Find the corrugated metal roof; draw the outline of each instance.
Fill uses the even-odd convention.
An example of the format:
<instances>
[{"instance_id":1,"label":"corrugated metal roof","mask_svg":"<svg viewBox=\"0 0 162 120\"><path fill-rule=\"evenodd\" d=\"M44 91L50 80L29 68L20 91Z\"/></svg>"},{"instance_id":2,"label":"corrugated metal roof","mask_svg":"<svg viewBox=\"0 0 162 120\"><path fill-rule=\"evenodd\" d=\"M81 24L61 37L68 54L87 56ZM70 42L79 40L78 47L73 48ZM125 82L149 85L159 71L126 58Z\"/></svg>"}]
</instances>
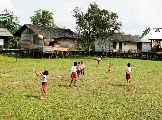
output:
<instances>
[{"instance_id":1,"label":"corrugated metal roof","mask_svg":"<svg viewBox=\"0 0 162 120\"><path fill-rule=\"evenodd\" d=\"M0 36L3 37L13 37L13 35L9 32L7 28L0 28Z\"/></svg>"}]
</instances>

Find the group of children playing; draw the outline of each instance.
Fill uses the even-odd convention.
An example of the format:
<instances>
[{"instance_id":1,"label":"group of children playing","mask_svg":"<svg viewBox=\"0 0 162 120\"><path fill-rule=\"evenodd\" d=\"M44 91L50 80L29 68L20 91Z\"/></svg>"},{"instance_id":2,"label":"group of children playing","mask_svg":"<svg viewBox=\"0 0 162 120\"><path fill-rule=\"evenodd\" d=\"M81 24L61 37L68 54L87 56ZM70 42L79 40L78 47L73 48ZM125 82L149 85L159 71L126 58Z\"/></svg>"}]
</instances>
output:
<instances>
[{"instance_id":1,"label":"group of children playing","mask_svg":"<svg viewBox=\"0 0 162 120\"><path fill-rule=\"evenodd\" d=\"M74 62L74 64L71 68L71 81L69 86L73 85L71 84L74 83L74 87L75 86L77 79L76 81L77 76L79 79L80 75L84 75L85 73L84 74L85 70L85 66L83 62L83 61L79 62Z\"/></svg>"},{"instance_id":2,"label":"group of children playing","mask_svg":"<svg viewBox=\"0 0 162 120\"><path fill-rule=\"evenodd\" d=\"M71 81L69 86L71 86L73 82L74 86L76 86L77 76L79 79L80 75L85 75L85 66L83 62L83 61L79 62L74 62L74 64L71 68ZM48 71L44 70L46 71L41 72L37 73L39 72L36 72L36 75L39 76L42 83L42 87L41 89L42 93L42 97L45 96L46 96L46 89L47 83L47 79L46 79L48 75ZM131 75L131 66L130 68L131 64L129 63L128 62L126 69L126 74L127 86L129 87ZM112 66L112 64L110 63L108 63L108 70L110 73ZM97 60L98 65L100 65L101 61L101 57L98 57Z\"/></svg>"}]
</instances>

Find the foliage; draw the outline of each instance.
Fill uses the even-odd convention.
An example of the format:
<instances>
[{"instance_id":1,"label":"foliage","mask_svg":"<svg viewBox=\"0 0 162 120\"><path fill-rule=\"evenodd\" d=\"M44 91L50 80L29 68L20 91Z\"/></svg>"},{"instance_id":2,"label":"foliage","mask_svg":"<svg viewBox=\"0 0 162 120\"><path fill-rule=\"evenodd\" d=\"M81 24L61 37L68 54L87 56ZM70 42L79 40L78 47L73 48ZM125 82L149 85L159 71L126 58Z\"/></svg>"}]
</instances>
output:
<instances>
[{"instance_id":1,"label":"foliage","mask_svg":"<svg viewBox=\"0 0 162 120\"><path fill-rule=\"evenodd\" d=\"M0 15L0 27L3 28L7 28L13 35L20 27L19 21L17 16L13 14L14 13L6 9L2 11Z\"/></svg>"},{"instance_id":2,"label":"foliage","mask_svg":"<svg viewBox=\"0 0 162 120\"><path fill-rule=\"evenodd\" d=\"M34 15L31 17L31 21L33 24L46 26L49 27L56 27L56 24L54 22L53 13L47 10L46 10L38 9L40 10L36 10Z\"/></svg>"},{"instance_id":3,"label":"foliage","mask_svg":"<svg viewBox=\"0 0 162 120\"><path fill-rule=\"evenodd\" d=\"M18 37L13 37L15 38L11 38L9 42L9 47L15 49L21 48L20 47L20 38Z\"/></svg>"},{"instance_id":4,"label":"foliage","mask_svg":"<svg viewBox=\"0 0 162 120\"><path fill-rule=\"evenodd\" d=\"M92 48L94 44L95 39L96 40L99 40L100 43L104 43L107 40L111 40L111 39L115 34L115 33L119 32L121 26L121 22L118 22L118 17L117 13L111 12L107 10L103 9L100 9L96 3L92 3L94 4L90 4L86 13L84 14L77 6L74 10L74 15L72 15L76 18L77 30L81 38L81 42L82 46L84 49L89 51L91 47Z\"/></svg>"},{"instance_id":5,"label":"foliage","mask_svg":"<svg viewBox=\"0 0 162 120\"><path fill-rule=\"evenodd\" d=\"M19 23L18 17L15 15L14 14L14 13L6 9L4 9L0 14L0 28L6 28L13 34L21 27ZM20 39L18 38L12 38L9 43L9 47L12 48L18 48L17 44L18 45L20 45Z\"/></svg>"},{"instance_id":6,"label":"foliage","mask_svg":"<svg viewBox=\"0 0 162 120\"><path fill-rule=\"evenodd\" d=\"M94 58L70 59L28 59L18 58L16 63L16 58L4 56L0 55L1 66L0 73L0 113L1 111L0 118L2 120L38 120L42 119L47 120L86 120L84 119L93 120L102 120L107 119L112 120L116 119L123 120L153 120L162 120L162 98L161 100L162 92L162 82L161 84L162 76L162 61L145 60L141 60L113 58L103 59L101 65L97 67L97 62ZM70 72L69 70L74 61L80 61L83 60L86 66L85 75L78 79L77 84L77 88L73 86L69 88L68 86L70 82ZM41 93L40 88L41 84L34 72L36 70L43 70L45 69L49 71L47 91L47 97L41 100L38 95ZM129 90L127 89L125 77L125 67L128 62L132 64L131 86ZM112 63L112 72L108 73L108 62Z\"/></svg>"},{"instance_id":7,"label":"foliage","mask_svg":"<svg viewBox=\"0 0 162 120\"><path fill-rule=\"evenodd\" d=\"M143 32L141 37L143 37L148 34L151 30L149 26L148 28L146 28Z\"/></svg>"}]
</instances>

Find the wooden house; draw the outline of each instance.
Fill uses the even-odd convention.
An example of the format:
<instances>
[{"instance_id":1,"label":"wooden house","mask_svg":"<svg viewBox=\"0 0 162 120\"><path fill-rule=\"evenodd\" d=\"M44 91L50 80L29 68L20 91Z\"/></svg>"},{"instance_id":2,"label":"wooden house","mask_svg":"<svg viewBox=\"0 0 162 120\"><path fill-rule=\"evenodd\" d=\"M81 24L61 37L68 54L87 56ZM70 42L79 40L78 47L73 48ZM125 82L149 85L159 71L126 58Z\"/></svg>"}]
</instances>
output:
<instances>
[{"instance_id":1,"label":"wooden house","mask_svg":"<svg viewBox=\"0 0 162 120\"><path fill-rule=\"evenodd\" d=\"M0 28L0 50L4 49L8 49L9 47L8 43L9 45L9 39L14 36L5 28Z\"/></svg>"},{"instance_id":2,"label":"wooden house","mask_svg":"<svg viewBox=\"0 0 162 120\"><path fill-rule=\"evenodd\" d=\"M142 42L140 40L139 36L135 35L134 36L130 35L127 35L123 34L125 35L118 34L115 38L115 40L113 42L113 51L117 51L124 52L132 51L134 52L141 51L142 49Z\"/></svg>"},{"instance_id":3,"label":"wooden house","mask_svg":"<svg viewBox=\"0 0 162 120\"><path fill-rule=\"evenodd\" d=\"M120 52L129 51L141 51L142 49L142 41L140 41L140 39L136 34L135 36L129 35L117 34L113 41L107 41L102 44L98 43L100 42L96 40L95 43L95 50L98 51L102 51L104 49L106 51Z\"/></svg>"},{"instance_id":4,"label":"wooden house","mask_svg":"<svg viewBox=\"0 0 162 120\"><path fill-rule=\"evenodd\" d=\"M20 28L15 34L15 36L21 37L21 50L32 50L39 51L45 53L47 53L57 51L74 51L76 46L76 42L79 38L78 37L74 32L69 29L55 28L42 26L30 24L26 24Z\"/></svg>"}]
</instances>

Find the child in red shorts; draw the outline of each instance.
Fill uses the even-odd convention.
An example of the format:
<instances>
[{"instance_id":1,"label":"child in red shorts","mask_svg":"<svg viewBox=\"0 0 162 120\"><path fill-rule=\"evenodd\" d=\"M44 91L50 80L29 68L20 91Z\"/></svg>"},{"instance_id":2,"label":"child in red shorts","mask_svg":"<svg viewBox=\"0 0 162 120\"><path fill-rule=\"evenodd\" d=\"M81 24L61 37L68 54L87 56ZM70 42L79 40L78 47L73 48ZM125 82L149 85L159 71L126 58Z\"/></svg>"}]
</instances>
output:
<instances>
[{"instance_id":1,"label":"child in red shorts","mask_svg":"<svg viewBox=\"0 0 162 120\"><path fill-rule=\"evenodd\" d=\"M69 86L71 86L71 85L74 81L74 87L76 83L77 71L77 62L74 62L74 66L71 67L71 81Z\"/></svg>"},{"instance_id":2,"label":"child in red shorts","mask_svg":"<svg viewBox=\"0 0 162 120\"><path fill-rule=\"evenodd\" d=\"M48 83L47 82L48 71L45 70L44 72L40 72L39 75L37 72L36 75L39 76L42 83L41 92L42 90L42 97L45 96L46 96L46 88Z\"/></svg>"},{"instance_id":3,"label":"child in red shorts","mask_svg":"<svg viewBox=\"0 0 162 120\"><path fill-rule=\"evenodd\" d=\"M127 85L129 88L131 76L131 69L130 65L132 64L128 63L127 66L126 71L126 75Z\"/></svg>"},{"instance_id":4,"label":"child in red shorts","mask_svg":"<svg viewBox=\"0 0 162 120\"><path fill-rule=\"evenodd\" d=\"M97 57L98 66L101 62L101 57Z\"/></svg>"}]
</instances>

